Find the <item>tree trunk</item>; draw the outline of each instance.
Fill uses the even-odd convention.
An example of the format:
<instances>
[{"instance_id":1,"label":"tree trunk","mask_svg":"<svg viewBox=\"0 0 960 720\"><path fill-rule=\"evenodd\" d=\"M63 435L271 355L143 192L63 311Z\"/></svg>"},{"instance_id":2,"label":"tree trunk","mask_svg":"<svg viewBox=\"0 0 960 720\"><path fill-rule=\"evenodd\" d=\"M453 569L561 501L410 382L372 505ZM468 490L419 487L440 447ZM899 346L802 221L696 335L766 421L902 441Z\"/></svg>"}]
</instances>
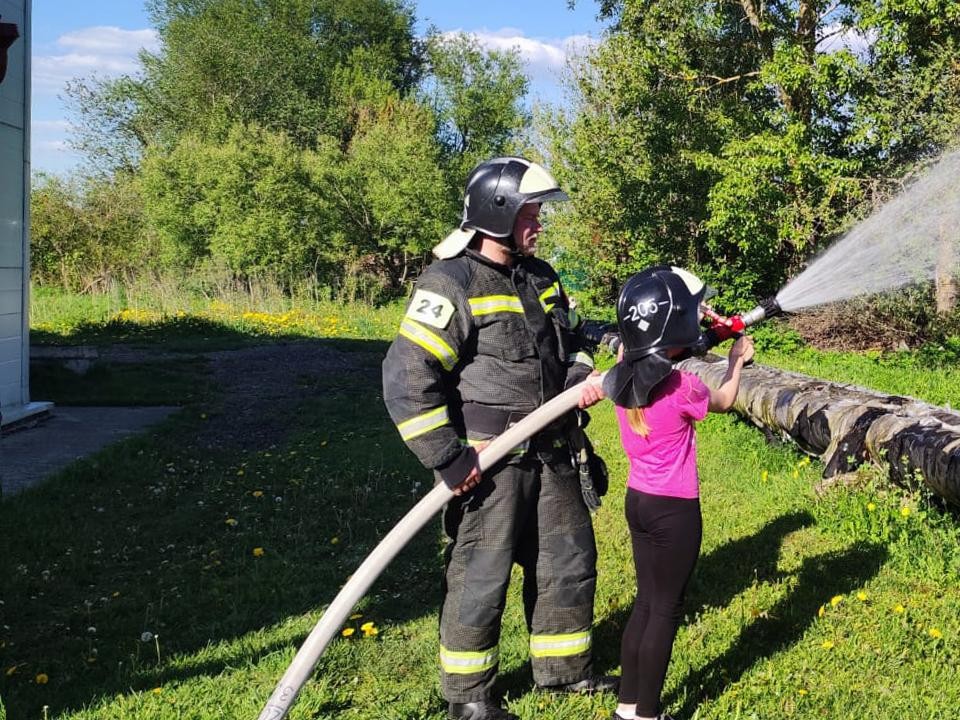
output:
<instances>
[{"instance_id":1,"label":"tree trunk","mask_svg":"<svg viewBox=\"0 0 960 720\"><path fill-rule=\"evenodd\" d=\"M793 440L806 452L820 456L825 464L824 478L850 471L867 460L887 466L892 480L902 484L912 481L915 475L936 494L953 505L960 506L960 413L906 397L886 395L857 386L833 383L796 373L755 365L744 370L734 409L760 427ZM715 356L686 360L681 367L696 374L711 387L718 388L726 369L726 360Z\"/></svg>"},{"instance_id":2,"label":"tree trunk","mask_svg":"<svg viewBox=\"0 0 960 720\"><path fill-rule=\"evenodd\" d=\"M937 312L945 314L951 312L956 305L957 291L957 285L955 276L956 268L956 262L954 244L957 240L955 236L957 231L955 227L941 226L937 258L935 281L935 299Z\"/></svg>"}]
</instances>

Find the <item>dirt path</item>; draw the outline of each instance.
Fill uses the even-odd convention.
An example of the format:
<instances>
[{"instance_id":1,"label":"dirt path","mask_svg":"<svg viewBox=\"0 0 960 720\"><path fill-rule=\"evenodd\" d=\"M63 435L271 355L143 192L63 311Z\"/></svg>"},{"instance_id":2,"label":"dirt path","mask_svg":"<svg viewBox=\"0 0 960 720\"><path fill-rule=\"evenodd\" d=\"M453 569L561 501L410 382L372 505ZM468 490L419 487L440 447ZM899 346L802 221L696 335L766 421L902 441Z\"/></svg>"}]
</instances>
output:
<instances>
[{"instance_id":1,"label":"dirt path","mask_svg":"<svg viewBox=\"0 0 960 720\"><path fill-rule=\"evenodd\" d=\"M376 343L359 344L357 350L344 351L320 341L302 341L206 352L170 352L117 346L97 349L97 362L111 365L157 363L196 362L198 357L204 360L214 392L209 422L203 435L189 440L201 447L244 450L263 449L282 442L288 434L292 415L303 402L317 396L317 386L332 375L349 376L353 381L379 384L379 364L381 351ZM98 450L112 442L149 429L150 425L177 411L175 407L156 408L94 407L55 407L49 418L4 436L0 450L6 468L0 477L4 490L9 493L31 486L75 460ZM171 397L167 406L181 405L181 398ZM70 443L64 443L64 428L70 429Z\"/></svg>"},{"instance_id":2,"label":"dirt path","mask_svg":"<svg viewBox=\"0 0 960 720\"><path fill-rule=\"evenodd\" d=\"M112 363L172 362L202 358L206 361L219 397L217 417L203 439L207 444L223 447L266 447L282 440L287 434L290 415L300 403L314 396L316 384L329 375L351 373L358 381L379 383L379 354L372 351L343 351L321 341L301 341L293 343L280 343L229 350L187 353L158 353L118 346L100 350L100 361Z\"/></svg>"}]
</instances>

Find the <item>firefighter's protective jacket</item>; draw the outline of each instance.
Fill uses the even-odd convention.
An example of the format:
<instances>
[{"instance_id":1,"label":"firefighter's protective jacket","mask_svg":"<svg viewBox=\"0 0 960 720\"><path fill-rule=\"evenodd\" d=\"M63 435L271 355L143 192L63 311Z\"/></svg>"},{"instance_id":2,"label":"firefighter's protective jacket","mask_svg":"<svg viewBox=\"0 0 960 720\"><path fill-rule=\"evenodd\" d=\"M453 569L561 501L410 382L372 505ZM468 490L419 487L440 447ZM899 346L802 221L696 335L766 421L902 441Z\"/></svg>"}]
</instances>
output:
<instances>
[{"instance_id":1,"label":"firefighter's protective jacket","mask_svg":"<svg viewBox=\"0 0 960 720\"><path fill-rule=\"evenodd\" d=\"M385 404L404 441L426 467L437 470L448 485L457 486L476 462L468 440L489 437L505 430L505 424L494 433L484 419L500 415L516 420L589 375L594 365L577 330L579 323L557 275L548 263L532 257L517 258L511 267L496 263L470 249L457 257L435 261L421 274L397 335L383 362L383 387ZM472 427L477 416L484 427Z\"/></svg>"}]
</instances>

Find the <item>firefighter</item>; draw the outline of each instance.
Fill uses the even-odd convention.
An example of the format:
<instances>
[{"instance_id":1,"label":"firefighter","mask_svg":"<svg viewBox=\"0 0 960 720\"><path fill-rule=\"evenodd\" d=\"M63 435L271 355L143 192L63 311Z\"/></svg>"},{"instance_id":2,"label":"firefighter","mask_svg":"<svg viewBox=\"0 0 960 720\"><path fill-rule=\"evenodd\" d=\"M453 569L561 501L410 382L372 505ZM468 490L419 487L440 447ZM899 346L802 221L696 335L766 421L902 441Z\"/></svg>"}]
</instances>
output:
<instances>
[{"instance_id":1,"label":"firefighter","mask_svg":"<svg viewBox=\"0 0 960 720\"><path fill-rule=\"evenodd\" d=\"M455 494L444 510L445 562L440 628L441 691L449 704L449 717L476 720L514 720L493 695L502 614L513 562L524 569L523 596L534 682L538 687L567 692L614 691L617 679L593 675L591 660L591 630L596 577L596 549L591 519L571 457L567 435L568 417L541 431L481 477L477 453L490 440L568 387L594 373L592 360L576 331L579 322L553 268L535 256L541 203L568 199L544 167L519 157L501 157L479 164L467 178L461 225L433 249L437 259L420 276L398 332L382 365L385 404L405 443ZM603 399L602 389L588 385L578 401L582 409Z\"/></svg>"}]
</instances>

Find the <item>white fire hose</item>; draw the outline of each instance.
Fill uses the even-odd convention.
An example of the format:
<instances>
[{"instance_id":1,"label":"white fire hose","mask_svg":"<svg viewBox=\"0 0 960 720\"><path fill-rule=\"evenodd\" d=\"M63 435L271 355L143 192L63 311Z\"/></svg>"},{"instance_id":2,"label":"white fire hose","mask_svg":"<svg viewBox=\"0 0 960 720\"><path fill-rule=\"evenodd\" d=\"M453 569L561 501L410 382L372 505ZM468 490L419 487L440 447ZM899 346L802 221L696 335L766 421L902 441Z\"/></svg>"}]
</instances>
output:
<instances>
[{"instance_id":1,"label":"white fire hose","mask_svg":"<svg viewBox=\"0 0 960 720\"><path fill-rule=\"evenodd\" d=\"M453 496L452 490L441 482L436 486L402 518L365 560L333 600L299 650L258 717L258 720L280 720L286 716L299 693L310 677L324 651L341 628L356 605L376 579L399 552L419 531ZM479 467L483 472L532 435L577 406L585 384L600 385L603 375L590 377L583 382L568 389L543 405L495 439L479 453Z\"/></svg>"}]
</instances>

